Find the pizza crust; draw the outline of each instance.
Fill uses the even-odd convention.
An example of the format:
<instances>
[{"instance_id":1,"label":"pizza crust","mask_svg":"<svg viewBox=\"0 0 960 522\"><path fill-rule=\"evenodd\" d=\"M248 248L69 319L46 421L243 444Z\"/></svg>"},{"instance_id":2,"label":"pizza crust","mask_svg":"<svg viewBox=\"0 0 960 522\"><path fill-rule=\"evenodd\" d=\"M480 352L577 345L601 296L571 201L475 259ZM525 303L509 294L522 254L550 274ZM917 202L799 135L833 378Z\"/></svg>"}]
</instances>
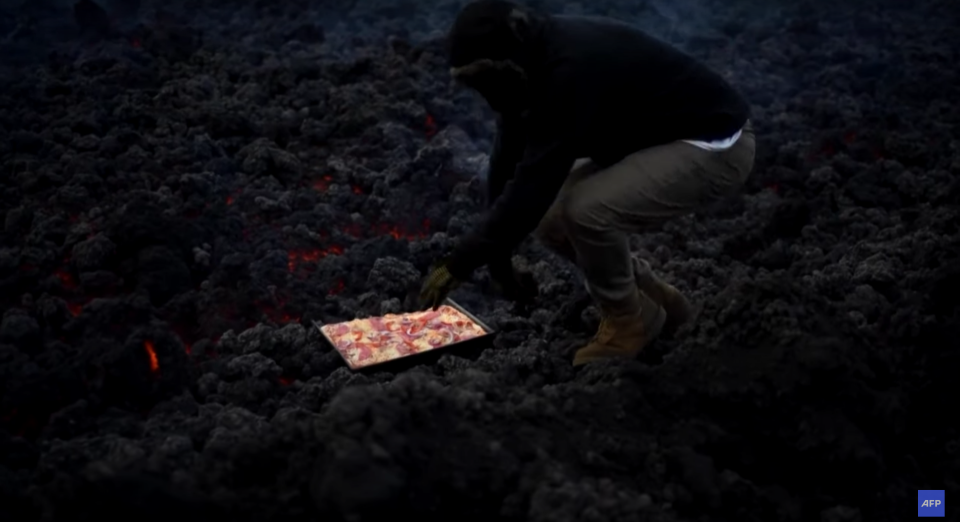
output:
<instances>
[{"instance_id":1,"label":"pizza crust","mask_svg":"<svg viewBox=\"0 0 960 522\"><path fill-rule=\"evenodd\" d=\"M368 366L431 350L488 334L485 330L461 311L449 305L443 305L438 310L381 316L322 326L322 331L353 368Z\"/></svg>"}]
</instances>

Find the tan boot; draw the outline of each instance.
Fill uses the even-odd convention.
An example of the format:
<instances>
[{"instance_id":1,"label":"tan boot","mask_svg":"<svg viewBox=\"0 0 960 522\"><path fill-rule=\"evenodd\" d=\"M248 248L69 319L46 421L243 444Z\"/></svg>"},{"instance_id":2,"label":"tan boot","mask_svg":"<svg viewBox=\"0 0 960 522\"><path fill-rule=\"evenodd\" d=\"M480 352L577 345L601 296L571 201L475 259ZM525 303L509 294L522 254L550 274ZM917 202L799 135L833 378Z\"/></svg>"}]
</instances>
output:
<instances>
[{"instance_id":1,"label":"tan boot","mask_svg":"<svg viewBox=\"0 0 960 522\"><path fill-rule=\"evenodd\" d=\"M692 319L694 312L693 306L678 289L660 279L654 274L646 261L634 257L635 267L635 277L638 289L647 295L666 311L667 317L660 335L666 338L672 337L678 329Z\"/></svg>"},{"instance_id":2,"label":"tan boot","mask_svg":"<svg viewBox=\"0 0 960 522\"><path fill-rule=\"evenodd\" d=\"M632 359L641 353L645 346L658 336L667 317L666 312L649 297L641 293L642 311L634 314L622 315L603 315L597 334L587 345L576 352L573 363L574 366L581 366L591 362L615 358Z\"/></svg>"}]
</instances>

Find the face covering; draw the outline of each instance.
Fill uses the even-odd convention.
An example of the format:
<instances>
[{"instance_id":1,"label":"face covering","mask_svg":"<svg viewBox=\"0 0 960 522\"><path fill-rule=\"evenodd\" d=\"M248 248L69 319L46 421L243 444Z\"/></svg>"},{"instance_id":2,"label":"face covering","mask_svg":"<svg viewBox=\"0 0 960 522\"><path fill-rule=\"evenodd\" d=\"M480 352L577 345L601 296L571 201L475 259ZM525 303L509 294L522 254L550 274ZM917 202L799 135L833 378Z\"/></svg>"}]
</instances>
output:
<instances>
[{"instance_id":1,"label":"face covering","mask_svg":"<svg viewBox=\"0 0 960 522\"><path fill-rule=\"evenodd\" d=\"M456 77L458 81L479 93L488 103L494 111L503 114L523 111L528 101L528 89L524 73L517 67L518 59L525 54L526 44L518 29L518 16L524 16L524 24L529 21L519 6L507 0L475 0L463 8L454 23L449 35L449 62L452 68L464 69L463 74ZM527 34L530 27L524 27L522 33Z\"/></svg>"}]
</instances>

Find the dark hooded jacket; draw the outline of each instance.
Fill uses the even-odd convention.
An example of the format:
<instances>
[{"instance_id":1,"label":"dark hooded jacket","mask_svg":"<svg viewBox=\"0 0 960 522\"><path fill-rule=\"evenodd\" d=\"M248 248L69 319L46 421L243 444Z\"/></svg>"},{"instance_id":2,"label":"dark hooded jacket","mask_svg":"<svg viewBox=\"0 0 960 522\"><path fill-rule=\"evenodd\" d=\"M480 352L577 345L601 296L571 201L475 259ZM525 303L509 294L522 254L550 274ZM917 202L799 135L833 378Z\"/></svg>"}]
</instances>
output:
<instances>
[{"instance_id":1,"label":"dark hooded jacket","mask_svg":"<svg viewBox=\"0 0 960 522\"><path fill-rule=\"evenodd\" d=\"M744 126L749 116L749 105L722 77L682 52L630 26L612 20L538 15L526 41L520 46L500 45L495 42L510 38L488 20L457 22L451 33L451 64L458 67L477 59L512 59L528 74L525 111L499 115L497 135L488 173L488 197L492 208L480 225L460 242L447 263L451 274L465 280L476 268L510 255L515 247L534 230L555 199L576 158L589 158L602 167L610 166L636 151L679 140L711 140L729 137ZM494 43L477 36L483 31L493 35ZM503 9L507 2L489 2Z\"/></svg>"}]
</instances>

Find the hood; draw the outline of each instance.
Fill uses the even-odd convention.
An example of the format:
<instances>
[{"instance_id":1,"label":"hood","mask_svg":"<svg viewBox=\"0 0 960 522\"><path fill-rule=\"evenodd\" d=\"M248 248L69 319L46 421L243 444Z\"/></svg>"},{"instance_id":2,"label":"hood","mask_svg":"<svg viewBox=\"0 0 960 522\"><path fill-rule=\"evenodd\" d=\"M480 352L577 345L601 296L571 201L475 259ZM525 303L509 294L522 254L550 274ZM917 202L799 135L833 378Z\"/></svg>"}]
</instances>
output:
<instances>
[{"instance_id":1,"label":"hood","mask_svg":"<svg viewBox=\"0 0 960 522\"><path fill-rule=\"evenodd\" d=\"M448 53L449 65L453 68L459 68L481 60L500 62L509 61L523 68L533 59L532 51L536 47L535 43L546 21L546 16L506 0L477 0L465 6L458 15L448 35Z\"/></svg>"}]
</instances>

